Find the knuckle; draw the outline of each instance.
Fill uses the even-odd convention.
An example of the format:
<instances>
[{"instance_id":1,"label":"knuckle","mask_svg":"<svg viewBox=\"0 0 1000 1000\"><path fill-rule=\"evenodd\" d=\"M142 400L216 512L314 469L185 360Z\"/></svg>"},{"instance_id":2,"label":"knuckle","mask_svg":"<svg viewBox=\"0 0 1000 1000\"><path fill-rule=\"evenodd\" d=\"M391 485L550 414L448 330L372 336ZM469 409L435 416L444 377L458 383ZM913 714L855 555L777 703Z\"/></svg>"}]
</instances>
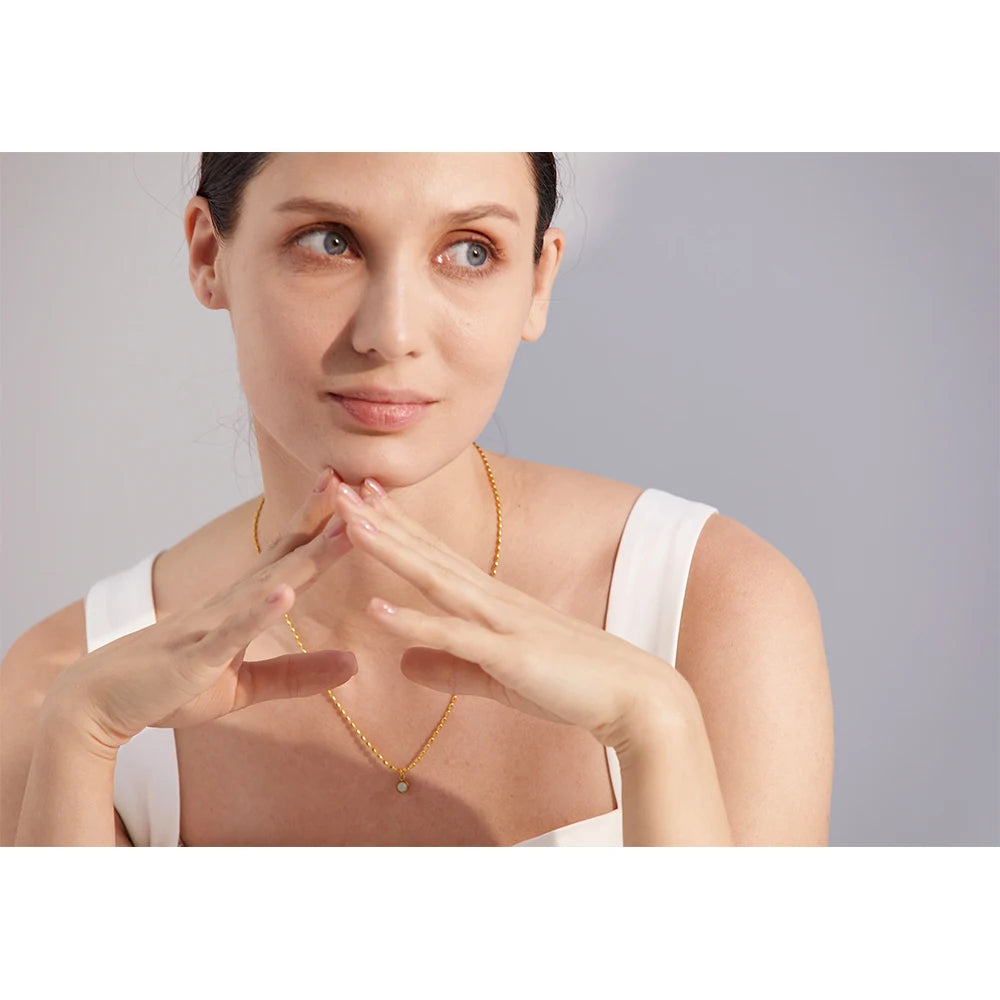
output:
<instances>
[{"instance_id":1,"label":"knuckle","mask_svg":"<svg viewBox=\"0 0 1000 1000\"><path fill-rule=\"evenodd\" d=\"M200 645L211 630L196 621L192 621L174 630L167 640L166 647L171 658L188 661L197 655Z\"/></svg>"},{"instance_id":2,"label":"knuckle","mask_svg":"<svg viewBox=\"0 0 1000 1000\"><path fill-rule=\"evenodd\" d=\"M467 599L467 617L478 625L500 631L500 616L496 607L490 602L481 600L477 595L470 594Z\"/></svg>"},{"instance_id":3,"label":"knuckle","mask_svg":"<svg viewBox=\"0 0 1000 1000\"><path fill-rule=\"evenodd\" d=\"M453 636L446 619L436 616L432 616L419 624L414 624L413 629L421 629L421 638L439 648L447 648Z\"/></svg>"},{"instance_id":4,"label":"knuckle","mask_svg":"<svg viewBox=\"0 0 1000 1000\"><path fill-rule=\"evenodd\" d=\"M285 556L311 541L315 535L315 530L311 530L305 525L297 525L275 542L275 555L279 558Z\"/></svg>"},{"instance_id":5,"label":"knuckle","mask_svg":"<svg viewBox=\"0 0 1000 1000\"><path fill-rule=\"evenodd\" d=\"M219 648L225 648L231 645L236 634L240 631L241 622L245 620L247 611L233 611L213 627L202 631L191 648L193 655L202 657L209 652L214 652Z\"/></svg>"},{"instance_id":6,"label":"knuckle","mask_svg":"<svg viewBox=\"0 0 1000 1000\"><path fill-rule=\"evenodd\" d=\"M499 633L506 633L513 632L516 626L511 613L512 609L503 602L496 599L496 594L490 592L488 588L481 588L477 586L470 586L468 592L469 616L475 620L477 624L487 627Z\"/></svg>"},{"instance_id":7,"label":"knuckle","mask_svg":"<svg viewBox=\"0 0 1000 1000\"><path fill-rule=\"evenodd\" d=\"M199 609L200 612L213 612L228 602L231 598L234 590L234 586L230 586L216 592L203 601Z\"/></svg>"},{"instance_id":8,"label":"knuckle","mask_svg":"<svg viewBox=\"0 0 1000 1000\"><path fill-rule=\"evenodd\" d=\"M201 656L214 637L225 633L240 616L246 613L245 600L239 600L247 593L242 588L234 587L228 589L205 603L193 613L176 622L172 642L174 647L179 654Z\"/></svg>"},{"instance_id":9,"label":"knuckle","mask_svg":"<svg viewBox=\"0 0 1000 1000\"><path fill-rule=\"evenodd\" d=\"M274 562L284 557L292 547L290 537L286 535L282 535L269 544L266 548L261 550L260 557L268 563Z\"/></svg>"},{"instance_id":10,"label":"knuckle","mask_svg":"<svg viewBox=\"0 0 1000 1000\"><path fill-rule=\"evenodd\" d=\"M425 589L428 596L433 602L437 603L446 597L447 589L439 579L433 577L428 580Z\"/></svg>"}]
</instances>

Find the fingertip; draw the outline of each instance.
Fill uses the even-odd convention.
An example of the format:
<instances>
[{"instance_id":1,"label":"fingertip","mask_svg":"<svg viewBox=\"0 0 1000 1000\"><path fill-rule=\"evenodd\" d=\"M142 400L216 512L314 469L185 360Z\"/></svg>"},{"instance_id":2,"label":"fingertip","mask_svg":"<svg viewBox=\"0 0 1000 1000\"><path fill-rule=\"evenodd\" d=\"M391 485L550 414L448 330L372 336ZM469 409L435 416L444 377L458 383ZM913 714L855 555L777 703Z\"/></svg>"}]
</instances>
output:
<instances>
[{"instance_id":1,"label":"fingertip","mask_svg":"<svg viewBox=\"0 0 1000 1000\"><path fill-rule=\"evenodd\" d=\"M269 594L265 597L265 605L272 607L283 604L288 592L291 588L286 583L281 583Z\"/></svg>"},{"instance_id":2,"label":"fingertip","mask_svg":"<svg viewBox=\"0 0 1000 1000\"><path fill-rule=\"evenodd\" d=\"M363 481L361 489L361 497L373 505L381 500L386 498L387 494L381 485L375 480L367 476Z\"/></svg>"},{"instance_id":3,"label":"fingertip","mask_svg":"<svg viewBox=\"0 0 1000 1000\"><path fill-rule=\"evenodd\" d=\"M321 494L325 492L335 474L332 466L326 465L322 469L314 486L314 494Z\"/></svg>"},{"instance_id":4,"label":"fingertip","mask_svg":"<svg viewBox=\"0 0 1000 1000\"><path fill-rule=\"evenodd\" d=\"M358 663L354 654L347 651L335 651L333 655L333 662L331 670L331 674L336 686L342 685L358 673Z\"/></svg>"}]
</instances>

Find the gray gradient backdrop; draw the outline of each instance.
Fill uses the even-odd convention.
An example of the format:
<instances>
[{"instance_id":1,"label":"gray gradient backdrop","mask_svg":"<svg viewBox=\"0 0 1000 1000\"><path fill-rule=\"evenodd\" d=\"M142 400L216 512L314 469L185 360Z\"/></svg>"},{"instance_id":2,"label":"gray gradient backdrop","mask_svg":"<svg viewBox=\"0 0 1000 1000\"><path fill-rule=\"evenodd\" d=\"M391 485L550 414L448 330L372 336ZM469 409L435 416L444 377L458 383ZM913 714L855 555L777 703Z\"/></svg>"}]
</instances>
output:
<instances>
[{"instance_id":1,"label":"gray gradient backdrop","mask_svg":"<svg viewBox=\"0 0 1000 1000\"><path fill-rule=\"evenodd\" d=\"M804 572L820 603L835 704L835 779L830 842L834 845L996 845L1000 840L998 637L998 156L981 154L571 154L563 156L565 203L557 219L570 238L543 339L521 348L500 406L481 444L529 459L574 467L711 503L776 545ZM83 595L92 582L174 542L261 488L237 377L228 313L204 310L190 290L181 220L198 154L7 154L2 157L2 313L2 651L32 623Z\"/></svg>"}]
</instances>

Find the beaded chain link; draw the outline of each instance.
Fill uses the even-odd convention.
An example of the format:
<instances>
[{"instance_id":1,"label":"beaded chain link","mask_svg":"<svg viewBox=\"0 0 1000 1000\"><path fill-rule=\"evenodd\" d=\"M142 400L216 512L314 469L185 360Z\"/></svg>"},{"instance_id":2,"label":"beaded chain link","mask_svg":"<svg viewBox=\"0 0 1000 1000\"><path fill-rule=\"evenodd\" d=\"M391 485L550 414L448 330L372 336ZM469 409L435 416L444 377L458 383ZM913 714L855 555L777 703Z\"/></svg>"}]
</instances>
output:
<instances>
[{"instance_id":1,"label":"beaded chain link","mask_svg":"<svg viewBox=\"0 0 1000 1000\"><path fill-rule=\"evenodd\" d=\"M429 738L414 758L404 767L399 767L389 762L360 730L331 690L326 693L357 737L375 756L382 764L395 773L399 779L396 786L397 791L401 793L408 791L410 785L405 775L418 764L437 737L451 713L457 701L457 694L453 694L443 715ZM477 443L473 443L480 456L486 471L494 498L497 520L497 529L494 555L490 575L495 577L498 569L502 536L502 510L500 498L494 475L483 450ZM262 495L256 511L253 526L253 539L257 553L261 552L258 537L259 518L266 498ZM308 652L290 618L286 612L285 620L302 652Z\"/></svg>"}]
</instances>

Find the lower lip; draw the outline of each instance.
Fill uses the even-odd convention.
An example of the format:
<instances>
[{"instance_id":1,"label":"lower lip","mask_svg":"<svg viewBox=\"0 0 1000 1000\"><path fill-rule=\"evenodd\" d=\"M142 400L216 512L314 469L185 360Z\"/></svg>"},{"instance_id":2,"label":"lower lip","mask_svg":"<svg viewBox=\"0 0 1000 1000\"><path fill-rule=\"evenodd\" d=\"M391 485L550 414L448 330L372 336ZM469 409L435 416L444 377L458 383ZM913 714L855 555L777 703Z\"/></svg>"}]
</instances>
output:
<instances>
[{"instance_id":1,"label":"lower lip","mask_svg":"<svg viewBox=\"0 0 1000 1000\"><path fill-rule=\"evenodd\" d=\"M433 403L389 403L375 402L331 394L332 399L339 403L344 410L357 421L367 426L382 429L398 429L412 425L421 419Z\"/></svg>"}]
</instances>

